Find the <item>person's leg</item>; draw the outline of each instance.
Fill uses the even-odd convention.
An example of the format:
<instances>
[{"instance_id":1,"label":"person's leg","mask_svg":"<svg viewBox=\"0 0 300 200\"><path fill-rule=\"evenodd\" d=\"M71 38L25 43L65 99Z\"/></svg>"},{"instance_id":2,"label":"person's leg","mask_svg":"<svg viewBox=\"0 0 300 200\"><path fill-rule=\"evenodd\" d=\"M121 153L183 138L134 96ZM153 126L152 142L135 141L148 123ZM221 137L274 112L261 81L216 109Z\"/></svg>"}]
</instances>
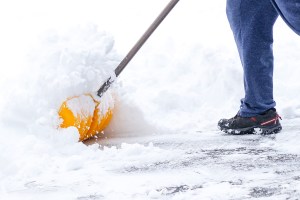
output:
<instances>
[{"instance_id":1,"label":"person's leg","mask_svg":"<svg viewBox=\"0 0 300 200\"><path fill-rule=\"evenodd\" d=\"M238 116L247 117L255 116L266 111L267 110L275 107L275 102L273 99L273 51L272 47L273 41L273 26L278 16L276 11L270 1L258 0L227 0L227 6L226 10L228 19L230 23L238 49L244 72L244 82L245 96L241 101L241 105Z\"/></svg>"},{"instance_id":2,"label":"person's leg","mask_svg":"<svg viewBox=\"0 0 300 200\"><path fill-rule=\"evenodd\" d=\"M299 35L300 35L300 0L271 0L272 3L277 11L281 16L286 23L290 26L293 31Z\"/></svg>"}]
</instances>

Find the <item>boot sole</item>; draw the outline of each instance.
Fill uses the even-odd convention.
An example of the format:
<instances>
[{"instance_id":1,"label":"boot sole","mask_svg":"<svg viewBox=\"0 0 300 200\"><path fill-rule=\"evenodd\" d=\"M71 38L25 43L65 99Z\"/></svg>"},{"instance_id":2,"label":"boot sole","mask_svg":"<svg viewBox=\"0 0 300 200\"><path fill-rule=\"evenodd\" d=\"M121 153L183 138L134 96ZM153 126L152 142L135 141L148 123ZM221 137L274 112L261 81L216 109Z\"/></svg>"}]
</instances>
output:
<instances>
[{"instance_id":1,"label":"boot sole","mask_svg":"<svg viewBox=\"0 0 300 200\"><path fill-rule=\"evenodd\" d=\"M228 134L233 135L242 135L255 134L266 135L275 134L279 133L282 129L282 128L281 124L277 124L271 127L257 126L256 126L240 129L228 129L220 128L220 130Z\"/></svg>"}]
</instances>

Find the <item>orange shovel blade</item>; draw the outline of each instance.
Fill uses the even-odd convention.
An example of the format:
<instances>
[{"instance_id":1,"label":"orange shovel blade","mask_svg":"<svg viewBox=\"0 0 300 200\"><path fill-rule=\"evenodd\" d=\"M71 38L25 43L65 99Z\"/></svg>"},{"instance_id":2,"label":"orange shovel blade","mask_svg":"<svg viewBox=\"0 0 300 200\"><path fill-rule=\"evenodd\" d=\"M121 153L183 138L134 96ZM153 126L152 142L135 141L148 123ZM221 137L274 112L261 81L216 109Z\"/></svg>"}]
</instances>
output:
<instances>
[{"instance_id":1,"label":"orange shovel blade","mask_svg":"<svg viewBox=\"0 0 300 200\"><path fill-rule=\"evenodd\" d=\"M105 129L109 123L112 117L112 109L109 108L106 112L99 111L100 102L96 101L91 95L82 95L80 96L74 97L64 101L60 108L58 113L60 118L62 119L62 123L60 124L60 128L76 127L79 133L79 141L85 140L94 136Z\"/></svg>"}]
</instances>

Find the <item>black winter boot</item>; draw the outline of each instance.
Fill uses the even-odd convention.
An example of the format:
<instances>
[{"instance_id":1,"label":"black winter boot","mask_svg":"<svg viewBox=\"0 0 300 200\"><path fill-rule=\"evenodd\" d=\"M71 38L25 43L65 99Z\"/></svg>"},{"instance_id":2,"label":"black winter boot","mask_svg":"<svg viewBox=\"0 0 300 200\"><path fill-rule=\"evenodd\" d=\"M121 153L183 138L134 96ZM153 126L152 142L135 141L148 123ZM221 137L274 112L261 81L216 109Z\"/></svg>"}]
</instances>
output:
<instances>
[{"instance_id":1,"label":"black winter boot","mask_svg":"<svg viewBox=\"0 0 300 200\"><path fill-rule=\"evenodd\" d=\"M242 117L237 114L235 117L228 119L221 119L218 123L218 128L222 131L229 134L241 135L246 134L260 134L264 135L277 133L281 131L282 127L279 121L281 118L277 113L275 108L271 108L273 109L270 109L265 112L253 117Z\"/></svg>"}]
</instances>

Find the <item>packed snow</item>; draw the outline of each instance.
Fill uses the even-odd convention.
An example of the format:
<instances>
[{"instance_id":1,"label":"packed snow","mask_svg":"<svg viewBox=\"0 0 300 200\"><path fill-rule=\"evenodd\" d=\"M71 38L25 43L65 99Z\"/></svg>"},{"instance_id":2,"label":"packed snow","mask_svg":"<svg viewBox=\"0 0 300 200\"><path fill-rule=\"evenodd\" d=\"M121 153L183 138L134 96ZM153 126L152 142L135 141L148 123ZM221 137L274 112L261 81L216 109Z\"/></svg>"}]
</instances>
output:
<instances>
[{"instance_id":1,"label":"packed snow","mask_svg":"<svg viewBox=\"0 0 300 200\"><path fill-rule=\"evenodd\" d=\"M0 91L0 129L2 136L0 143L0 200L38 200L59 199L63 200L134 199L198 199L204 200L255 199L300 199L300 98L299 65L300 39L279 18L274 29L274 52L275 58L274 93L278 111L282 118L283 131L279 135L263 136L257 135L229 136L218 131L216 125L219 119L235 115L239 107L239 102L243 95L243 77L241 65L225 12L226 1L202 1L196 0L180 1L174 9L122 73L112 87L101 99L102 105L114 108L114 116L103 137L83 143L79 142L77 128L59 129L60 120L57 113L62 102L68 98L87 93L93 94L110 75L114 78L114 69L168 2L168 0L109 0L54 0L50 1L27 0L0 1L0 62L1 66Z\"/></svg>"}]
</instances>

